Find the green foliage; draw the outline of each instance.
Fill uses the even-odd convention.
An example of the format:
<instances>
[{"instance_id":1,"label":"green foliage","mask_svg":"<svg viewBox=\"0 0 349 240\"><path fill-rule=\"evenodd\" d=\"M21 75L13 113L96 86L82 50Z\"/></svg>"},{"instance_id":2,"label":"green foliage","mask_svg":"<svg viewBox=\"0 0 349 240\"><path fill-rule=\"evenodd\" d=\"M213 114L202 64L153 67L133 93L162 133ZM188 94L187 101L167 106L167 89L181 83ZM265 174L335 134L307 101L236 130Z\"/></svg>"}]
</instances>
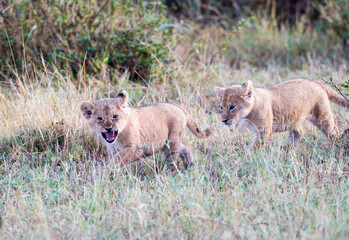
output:
<instances>
[{"instance_id":1,"label":"green foliage","mask_svg":"<svg viewBox=\"0 0 349 240\"><path fill-rule=\"evenodd\" d=\"M349 47L349 1L345 0L325 0L323 4L316 4L321 16L320 20L318 22L317 27L325 32L326 34L331 35L331 32L334 32L335 35L339 37L346 46Z\"/></svg>"},{"instance_id":2,"label":"green foliage","mask_svg":"<svg viewBox=\"0 0 349 240\"><path fill-rule=\"evenodd\" d=\"M165 15L166 10L162 2L166 2L171 9L175 8L185 16L207 24L214 23L234 32L242 32L244 27L251 30L240 43L231 37L231 43L222 47L232 56L236 56L237 61L242 60L263 66L271 59L289 65L302 65L298 57L307 58L312 51L323 58L333 59L339 55L346 57L349 49L349 11L348 0L333 0L319 1L313 4L308 1L296 0L292 2L304 7L300 10L294 9L293 5L287 6L280 1L238 1L234 2L209 0L197 1L188 0L182 1L105 0L101 1L64 0L44 1L17 0L12 4L3 3L3 9L0 15L0 57L0 80L13 77L22 78L23 73L33 78L38 67L45 72L51 68L69 71L71 76L76 77L79 72L100 76L109 76L110 80L119 72L130 71L130 79L143 79L148 80L162 71L163 67L159 67L158 62L165 63L171 62L170 53L165 46L174 39L171 33L177 24L170 23ZM281 44L270 42L260 23L260 18L270 22L267 27L275 35L285 30L291 32L290 36ZM316 38L307 34L316 27ZM343 44L344 48L340 47L338 43ZM324 51L324 45L328 45Z\"/></svg>"},{"instance_id":3,"label":"green foliage","mask_svg":"<svg viewBox=\"0 0 349 240\"><path fill-rule=\"evenodd\" d=\"M275 22L278 27L284 25L297 26L298 21L310 26L316 27L324 35L330 37L335 36L341 39L343 44L348 47L349 45L349 0L319 0L315 1L299 0L288 0L286 5L284 0L275 0L267 1L253 0L249 1L243 0L238 0L234 1L228 0L186 0L182 1L178 0L166 0L167 6L174 10L177 15L184 16L201 22L208 25L213 23L229 29L237 23L236 19L241 19L255 15L262 16Z\"/></svg>"},{"instance_id":4,"label":"green foliage","mask_svg":"<svg viewBox=\"0 0 349 240\"><path fill-rule=\"evenodd\" d=\"M337 84L334 82L332 77L330 77L326 83L332 87L349 102L349 80L344 80Z\"/></svg>"},{"instance_id":5,"label":"green foliage","mask_svg":"<svg viewBox=\"0 0 349 240\"><path fill-rule=\"evenodd\" d=\"M150 71L153 63L153 56L163 61L169 61L169 55L164 49L164 44L169 38L169 31L156 31L163 24L168 21L164 14L164 7L160 1L141 1L119 0L91 1L76 0L66 1L61 0L49 1L16 1L13 5L9 5L2 14L4 23L0 28L0 51L2 55L0 61L4 63L0 69L3 74L8 76L16 70L19 74L33 70L31 64L27 65L23 63L25 59L30 62L42 64L41 54L48 65L53 65L60 69L70 70L75 75L84 65L84 71L95 74L105 67L122 71L129 70L132 78L136 78L135 71L146 78Z\"/></svg>"}]
</instances>

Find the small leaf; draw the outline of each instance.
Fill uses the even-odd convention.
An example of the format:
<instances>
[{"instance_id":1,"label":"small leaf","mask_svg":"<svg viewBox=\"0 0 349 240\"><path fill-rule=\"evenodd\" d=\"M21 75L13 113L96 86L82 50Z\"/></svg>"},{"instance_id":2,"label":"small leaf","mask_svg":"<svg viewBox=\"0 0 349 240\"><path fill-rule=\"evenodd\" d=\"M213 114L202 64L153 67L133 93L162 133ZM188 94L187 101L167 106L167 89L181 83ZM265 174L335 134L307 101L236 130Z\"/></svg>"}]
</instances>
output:
<instances>
[{"instance_id":1,"label":"small leaf","mask_svg":"<svg viewBox=\"0 0 349 240\"><path fill-rule=\"evenodd\" d=\"M176 28L176 25L172 24L164 23L166 24L162 24L158 29L158 31L162 31L170 29Z\"/></svg>"},{"instance_id":2,"label":"small leaf","mask_svg":"<svg viewBox=\"0 0 349 240\"><path fill-rule=\"evenodd\" d=\"M103 59L102 63L106 64L108 62L109 58L107 57Z\"/></svg>"},{"instance_id":3,"label":"small leaf","mask_svg":"<svg viewBox=\"0 0 349 240\"><path fill-rule=\"evenodd\" d=\"M37 27L37 25L35 25L31 28L30 32L29 32L26 40L25 42L26 44L28 40L31 36L33 32Z\"/></svg>"}]
</instances>

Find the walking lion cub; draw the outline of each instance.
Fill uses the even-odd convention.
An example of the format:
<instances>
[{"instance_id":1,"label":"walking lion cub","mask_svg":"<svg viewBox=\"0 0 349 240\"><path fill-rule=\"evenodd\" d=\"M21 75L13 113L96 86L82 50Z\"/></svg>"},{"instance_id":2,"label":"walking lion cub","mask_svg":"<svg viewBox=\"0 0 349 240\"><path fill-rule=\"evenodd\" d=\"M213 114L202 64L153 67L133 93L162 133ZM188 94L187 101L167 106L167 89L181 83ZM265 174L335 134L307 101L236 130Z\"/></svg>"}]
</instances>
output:
<instances>
[{"instance_id":1,"label":"walking lion cub","mask_svg":"<svg viewBox=\"0 0 349 240\"><path fill-rule=\"evenodd\" d=\"M109 152L111 153L113 160L123 166L144 157L152 155L157 152L162 151L169 162L172 171L174 166L173 163L177 163L179 157L182 159L184 167L193 166L194 162L190 148L183 139L186 126L197 138L207 138L212 132L212 128L207 128L204 132L200 130L197 124L187 111L177 104L163 103L134 108L127 105L128 99L128 94L125 90L118 94L116 98L108 98L99 100L95 103L83 102L80 108L89 125L99 137L101 137Z\"/></svg>"},{"instance_id":2,"label":"walking lion cub","mask_svg":"<svg viewBox=\"0 0 349 240\"><path fill-rule=\"evenodd\" d=\"M267 144L273 132L289 131L289 135L288 142L294 145L298 143L302 135L301 123L309 117L310 121L316 126L330 139L337 138L339 134L334 122L334 118L330 105L330 101L349 109L349 102L339 94L328 86L318 81L313 81L306 79L292 79L265 89L253 88L252 82L248 81L241 85L236 85L226 88L216 87L215 91L219 98L220 102L221 119L224 124L229 126L234 124L241 119L244 125L255 135L251 147L258 148L264 144Z\"/></svg>"}]
</instances>

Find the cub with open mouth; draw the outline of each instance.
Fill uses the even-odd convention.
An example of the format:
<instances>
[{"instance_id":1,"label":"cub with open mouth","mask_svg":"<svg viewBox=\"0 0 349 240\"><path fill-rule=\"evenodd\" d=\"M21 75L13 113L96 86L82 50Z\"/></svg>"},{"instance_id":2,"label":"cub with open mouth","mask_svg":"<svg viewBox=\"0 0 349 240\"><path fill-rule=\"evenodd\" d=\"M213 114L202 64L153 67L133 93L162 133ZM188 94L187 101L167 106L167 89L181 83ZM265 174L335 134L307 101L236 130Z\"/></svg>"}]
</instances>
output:
<instances>
[{"instance_id":1,"label":"cub with open mouth","mask_svg":"<svg viewBox=\"0 0 349 240\"><path fill-rule=\"evenodd\" d=\"M108 98L99 100L93 104L89 102L82 102L80 108L89 125L97 135L101 137L112 157L112 161L119 163L122 166L135 161L143 157L150 156L159 151L163 151L172 171L176 166L178 158L182 158L184 168L194 165L194 160L189 146L183 139L186 126L197 138L207 138L212 132L212 128L208 128L202 132L195 121L185 109L178 105L170 103L160 103L147 106L133 108L128 106L128 93L125 91L121 91L116 98Z\"/></svg>"}]
</instances>

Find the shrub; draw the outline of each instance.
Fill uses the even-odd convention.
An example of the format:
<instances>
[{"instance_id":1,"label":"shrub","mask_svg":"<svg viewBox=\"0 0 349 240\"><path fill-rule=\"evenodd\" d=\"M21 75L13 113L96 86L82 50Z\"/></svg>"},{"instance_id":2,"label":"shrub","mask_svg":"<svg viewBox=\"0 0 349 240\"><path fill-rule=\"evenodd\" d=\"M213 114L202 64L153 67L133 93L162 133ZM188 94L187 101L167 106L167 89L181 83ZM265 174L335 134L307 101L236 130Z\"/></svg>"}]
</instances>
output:
<instances>
[{"instance_id":1,"label":"shrub","mask_svg":"<svg viewBox=\"0 0 349 240\"><path fill-rule=\"evenodd\" d=\"M331 31L340 38L342 42L349 51L349 1L345 0L325 0L323 5L319 3L316 5L320 13L321 18L317 24L317 28L323 31L327 34L331 35Z\"/></svg>"},{"instance_id":2,"label":"shrub","mask_svg":"<svg viewBox=\"0 0 349 240\"><path fill-rule=\"evenodd\" d=\"M169 55L163 50L164 42L169 38L169 31L165 30L160 32L156 30L168 20L164 15L164 5L159 1L142 1L120 0L91 1L75 0L66 1L60 0L47 1L39 0L34 1L24 0L19 0L10 5L3 4L2 20L4 24L0 25L0 45L1 59L0 70L3 76L10 76L14 71L20 74L31 72L33 65L37 66L42 64L41 55L48 64L58 68L70 70L74 77L83 65L86 71L93 74L98 73L105 65L109 68L123 71L127 69L131 72L131 78L137 78L137 73L146 78L153 64L152 55L163 61L168 61Z\"/></svg>"}]
</instances>

